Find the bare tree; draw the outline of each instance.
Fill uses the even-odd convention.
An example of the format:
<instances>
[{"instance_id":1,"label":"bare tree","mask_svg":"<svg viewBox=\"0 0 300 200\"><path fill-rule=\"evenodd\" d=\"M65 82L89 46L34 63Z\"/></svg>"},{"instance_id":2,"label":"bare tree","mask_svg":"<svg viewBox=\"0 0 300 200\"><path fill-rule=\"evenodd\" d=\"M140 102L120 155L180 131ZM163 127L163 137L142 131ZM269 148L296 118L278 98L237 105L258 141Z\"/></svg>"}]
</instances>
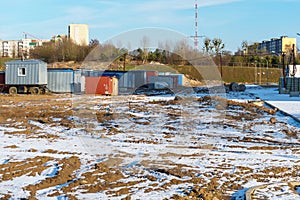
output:
<instances>
[{"instance_id":1,"label":"bare tree","mask_svg":"<svg viewBox=\"0 0 300 200\"><path fill-rule=\"evenodd\" d=\"M148 52L147 48L149 44L149 38L147 36L143 36L141 43L142 43L143 51L142 60L143 58L143 63L144 65L147 61L148 56Z\"/></svg>"},{"instance_id":2,"label":"bare tree","mask_svg":"<svg viewBox=\"0 0 300 200\"><path fill-rule=\"evenodd\" d=\"M244 42L243 40L241 45L244 52L242 53L248 54L248 43L245 39Z\"/></svg>"},{"instance_id":3,"label":"bare tree","mask_svg":"<svg viewBox=\"0 0 300 200\"><path fill-rule=\"evenodd\" d=\"M211 50L211 39L207 38L205 38L204 43L205 50L208 54Z\"/></svg>"},{"instance_id":4,"label":"bare tree","mask_svg":"<svg viewBox=\"0 0 300 200\"><path fill-rule=\"evenodd\" d=\"M221 39L220 38L216 38L212 40L212 42L215 54L217 55L221 53L225 46Z\"/></svg>"}]
</instances>

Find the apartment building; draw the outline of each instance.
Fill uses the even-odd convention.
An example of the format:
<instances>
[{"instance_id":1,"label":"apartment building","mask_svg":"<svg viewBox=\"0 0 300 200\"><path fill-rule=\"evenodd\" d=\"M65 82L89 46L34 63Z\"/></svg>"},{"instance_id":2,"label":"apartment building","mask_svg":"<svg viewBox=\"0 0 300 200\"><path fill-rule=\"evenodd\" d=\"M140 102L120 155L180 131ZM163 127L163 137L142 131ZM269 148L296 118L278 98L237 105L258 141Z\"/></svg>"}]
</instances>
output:
<instances>
[{"instance_id":1,"label":"apartment building","mask_svg":"<svg viewBox=\"0 0 300 200\"><path fill-rule=\"evenodd\" d=\"M273 38L270 40L265 40L261 42L258 42L248 46L248 52L245 53L249 54L275 54L288 53L292 51L293 45L295 45L295 54L296 52L296 38L290 38L286 36L282 36L279 38Z\"/></svg>"},{"instance_id":2,"label":"apartment building","mask_svg":"<svg viewBox=\"0 0 300 200\"><path fill-rule=\"evenodd\" d=\"M263 41L263 42L259 44L258 49L261 50L265 50L270 53L275 53L280 54L278 53L286 52L286 53L291 51L293 47L293 43L295 46L295 51L296 49L296 38L289 38L286 36L281 36L279 39L275 38L273 38L269 41Z\"/></svg>"},{"instance_id":3,"label":"apartment building","mask_svg":"<svg viewBox=\"0 0 300 200\"><path fill-rule=\"evenodd\" d=\"M37 46L41 46L43 43L51 41L49 40L33 39L27 38L28 35L34 37L28 33L24 32L25 36L25 38L24 39L14 40L0 40L0 57L12 57L14 58L19 57L28 58L30 53L30 50L36 47ZM87 24L70 24L68 27L68 36L63 34L55 36L52 37L52 41L57 42L67 38L71 39L74 42L79 45L89 45L89 29Z\"/></svg>"},{"instance_id":4,"label":"apartment building","mask_svg":"<svg viewBox=\"0 0 300 200\"><path fill-rule=\"evenodd\" d=\"M21 57L28 58L30 53L30 49L32 49L37 46L41 46L43 42L45 42L48 40L41 40L31 39L25 38L27 39L13 40L0 40L0 53L1 57L14 57L12 58Z\"/></svg>"},{"instance_id":5,"label":"apartment building","mask_svg":"<svg viewBox=\"0 0 300 200\"><path fill-rule=\"evenodd\" d=\"M68 28L68 37L75 43L79 45L88 45L89 43L89 29L87 24L70 24Z\"/></svg>"}]
</instances>

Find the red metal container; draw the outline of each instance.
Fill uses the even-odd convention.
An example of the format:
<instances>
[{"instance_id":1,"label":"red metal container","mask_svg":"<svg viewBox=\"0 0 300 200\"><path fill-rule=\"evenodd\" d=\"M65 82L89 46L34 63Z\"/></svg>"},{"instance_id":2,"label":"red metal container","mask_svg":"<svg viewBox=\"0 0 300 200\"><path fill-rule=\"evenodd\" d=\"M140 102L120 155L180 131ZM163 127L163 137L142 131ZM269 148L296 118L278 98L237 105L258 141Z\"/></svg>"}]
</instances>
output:
<instances>
[{"instance_id":1,"label":"red metal container","mask_svg":"<svg viewBox=\"0 0 300 200\"><path fill-rule=\"evenodd\" d=\"M0 71L0 92L5 92L9 89L7 88L9 87L5 86L5 72L4 71Z\"/></svg>"},{"instance_id":2,"label":"red metal container","mask_svg":"<svg viewBox=\"0 0 300 200\"><path fill-rule=\"evenodd\" d=\"M1 86L3 84L5 84L5 72L1 71L0 72L0 82Z\"/></svg>"},{"instance_id":3,"label":"red metal container","mask_svg":"<svg viewBox=\"0 0 300 200\"><path fill-rule=\"evenodd\" d=\"M85 77L85 90L86 94L90 94L107 95L118 95L118 80L116 77L112 77L103 76L99 77Z\"/></svg>"}]
</instances>

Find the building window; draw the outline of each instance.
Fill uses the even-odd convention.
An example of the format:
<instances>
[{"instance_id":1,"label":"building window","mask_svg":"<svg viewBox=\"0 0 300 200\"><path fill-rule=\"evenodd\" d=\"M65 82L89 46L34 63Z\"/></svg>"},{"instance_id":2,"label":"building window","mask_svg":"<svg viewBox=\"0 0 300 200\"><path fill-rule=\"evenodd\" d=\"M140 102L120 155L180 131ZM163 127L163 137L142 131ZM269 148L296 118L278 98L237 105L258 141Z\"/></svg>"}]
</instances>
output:
<instances>
[{"instance_id":1,"label":"building window","mask_svg":"<svg viewBox=\"0 0 300 200\"><path fill-rule=\"evenodd\" d=\"M26 68L22 67L18 68L18 76L26 76Z\"/></svg>"}]
</instances>

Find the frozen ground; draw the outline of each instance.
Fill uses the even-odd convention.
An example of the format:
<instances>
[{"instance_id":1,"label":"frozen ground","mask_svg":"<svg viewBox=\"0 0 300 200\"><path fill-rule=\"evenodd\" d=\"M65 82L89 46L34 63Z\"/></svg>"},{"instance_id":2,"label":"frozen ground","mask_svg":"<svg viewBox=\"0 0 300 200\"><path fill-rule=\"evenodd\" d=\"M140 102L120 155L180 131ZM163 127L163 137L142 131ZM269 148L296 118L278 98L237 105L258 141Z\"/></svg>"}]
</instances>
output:
<instances>
[{"instance_id":1,"label":"frozen ground","mask_svg":"<svg viewBox=\"0 0 300 200\"><path fill-rule=\"evenodd\" d=\"M258 107L257 97L270 102L290 102L289 97L279 96L274 88L248 87L246 92L226 94L226 98L235 100L230 102L225 99L212 97L208 94L193 95L193 97L174 100L173 96L157 97L135 96L119 96L115 97L54 95L36 96L0 96L1 105L0 128L0 166L0 198L13 199L33 197L39 199L181 199L187 198L218 199L244 199L249 188L258 187L252 195L253 199L271 198L292 199L300 198L296 188L287 183L299 181L299 171L300 145L298 135L300 129L299 123L291 117L279 112L273 114L263 107Z\"/></svg>"},{"instance_id":2,"label":"frozen ground","mask_svg":"<svg viewBox=\"0 0 300 200\"><path fill-rule=\"evenodd\" d=\"M255 91L255 88L253 92L255 94L265 101L269 104L273 106L278 108L279 110L285 112L283 113L289 114L294 117L295 117L295 119L300 121L300 97L290 97L290 95L288 94L279 94L277 88L270 88L266 89L260 89Z\"/></svg>"}]
</instances>

